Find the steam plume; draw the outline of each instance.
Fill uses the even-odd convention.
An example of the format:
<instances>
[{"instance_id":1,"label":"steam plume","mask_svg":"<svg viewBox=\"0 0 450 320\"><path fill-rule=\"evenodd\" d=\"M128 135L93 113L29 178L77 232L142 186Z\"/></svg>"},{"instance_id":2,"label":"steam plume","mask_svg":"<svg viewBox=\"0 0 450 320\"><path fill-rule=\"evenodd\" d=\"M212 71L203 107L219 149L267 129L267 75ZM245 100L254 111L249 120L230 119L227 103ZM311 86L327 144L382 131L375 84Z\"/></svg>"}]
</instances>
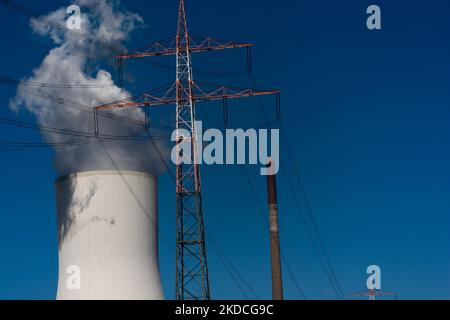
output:
<instances>
[{"instance_id":1,"label":"steam plume","mask_svg":"<svg viewBox=\"0 0 450 320\"><path fill-rule=\"evenodd\" d=\"M123 42L127 40L130 33L143 24L143 19L138 15L121 9L119 0L80 0L76 2L82 9L81 30L76 30L76 36L71 36L37 20L29 22L34 32L40 36L50 38L56 46L50 50L40 65L32 71L32 75L24 80L40 83L63 84L75 84L78 88L62 89L43 87L43 91L63 97L80 104L90 107L129 97L130 93L115 85L109 72L98 68L98 63L103 59L112 57L125 48ZM104 143L107 153L101 144L95 143L55 148L55 167L61 175L80 171L110 169L139 170L157 173L164 167L151 141L114 141ZM71 108L66 104L59 104L19 91L9 104L14 111L25 109L34 114L40 125L86 132L93 132L93 113ZM99 118L100 133L127 136L139 136L145 133L144 125L111 119ZM116 116L134 119L144 123L144 113L140 110L122 110L111 112ZM61 8L48 14L42 18L54 21L63 27L66 23L66 8ZM42 131L43 138L50 143L71 139L67 137Z\"/></svg>"}]
</instances>

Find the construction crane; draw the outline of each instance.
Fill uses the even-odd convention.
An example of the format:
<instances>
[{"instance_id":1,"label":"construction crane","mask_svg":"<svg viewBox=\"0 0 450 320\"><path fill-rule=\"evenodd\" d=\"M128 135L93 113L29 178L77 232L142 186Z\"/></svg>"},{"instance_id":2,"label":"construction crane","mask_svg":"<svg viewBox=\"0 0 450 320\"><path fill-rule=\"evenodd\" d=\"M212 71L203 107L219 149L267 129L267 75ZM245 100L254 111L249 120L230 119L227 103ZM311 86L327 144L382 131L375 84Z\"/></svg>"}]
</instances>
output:
<instances>
[{"instance_id":1,"label":"construction crane","mask_svg":"<svg viewBox=\"0 0 450 320\"><path fill-rule=\"evenodd\" d=\"M260 90L221 86L194 81L191 60L191 54L201 52L240 48L247 48L247 58L251 61L250 43L227 42L223 43L216 40L211 37L203 37L191 36L188 31L184 0L180 0L179 6L177 35L167 40L157 42L143 50L136 51L118 56L119 82L123 81L123 65L126 60L171 55L176 55L176 80L164 90L160 90L156 92L148 92L135 97L95 107L95 111L126 108L135 108L176 104L176 132L188 132L188 135L178 135L177 140L178 147L181 143L190 143L194 160L192 164L187 165L182 163L176 165L176 300L210 300L210 291L206 253L200 169L198 162L197 138L195 103L200 102L218 100L223 100L224 115L227 114L227 100L245 97L276 94L279 103L279 90Z\"/></svg>"}]
</instances>

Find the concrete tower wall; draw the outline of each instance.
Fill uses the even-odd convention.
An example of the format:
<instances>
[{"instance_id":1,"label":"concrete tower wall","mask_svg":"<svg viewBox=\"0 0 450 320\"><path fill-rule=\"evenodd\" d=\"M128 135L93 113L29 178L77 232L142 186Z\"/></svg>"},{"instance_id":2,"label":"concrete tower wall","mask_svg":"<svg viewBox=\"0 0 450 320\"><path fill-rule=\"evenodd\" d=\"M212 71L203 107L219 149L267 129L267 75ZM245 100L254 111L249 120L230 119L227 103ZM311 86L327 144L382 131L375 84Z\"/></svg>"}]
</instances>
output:
<instances>
[{"instance_id":1,"label":"concrete tower wall","mask_svg":"<svg viewBox=\"0 0 450 320\"><path fill-rule=\"evenodd\" d=\"M128 171L94 171L79 173L59 178L56 183L59 254L59 271L57 299L81 299L85 300L96 299L125 299L129 300L154 299L163 299L158 260L157 223L157 178L142 172Z\"/></svg>"}]
</instances>

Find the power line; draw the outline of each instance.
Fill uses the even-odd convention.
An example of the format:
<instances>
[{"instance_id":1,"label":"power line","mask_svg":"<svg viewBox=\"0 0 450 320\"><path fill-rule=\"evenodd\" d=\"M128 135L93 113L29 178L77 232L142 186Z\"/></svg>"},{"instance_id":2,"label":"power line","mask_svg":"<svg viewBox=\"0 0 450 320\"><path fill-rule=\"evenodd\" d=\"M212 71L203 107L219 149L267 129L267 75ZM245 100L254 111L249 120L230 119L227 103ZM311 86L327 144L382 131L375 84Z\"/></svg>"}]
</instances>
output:
<instances>
[{"instance_id":1,"label":"power line","mask_svg":"<svg viewBox=\"0 0 450 320\"><path fill-rule=\"evenodd\" d=\"M243 173L246 181L252 194L258 209L259 216L262 220L265 225L268 226L264 212L264 210L260 204L260 200L258 196L254 186L245 168L246 167L242 167ZM297 290L302 297L306 299L304 292L296 279L291 267L285 255L281 251L281 255L283 262L286 266L289 275ZM306 270L306 268L300 263L301 270L307 277L311 282L319 291L321 295L324 295L323 289L319 288L316 282ZM290 249L288 244L283 245L289 249Z\"/></svg>"},{"instance_id":2,"label":"power line","mask_svg":"<svg viewBox=\"0 0 450 320\"><path fill-rule=\"evenodd\" d=\"M4 117L0 117L0 124L36 130L49 133L79 137L90 138L95 138L117 140L121 140L126 141L130 140L139 141L151 140L151 139L134 135L119 135L105 134L90 132L80 131L68 129L64 129L48 126L40 125L24 121L12 119ZM164 139L168 138L168 135L156 137L159 139Z\"/></svg>"},{"instance_id":3,"label":"power line","mask_svg":"<svg viewBox=\"0 0 450 320\"><path fill-rule=\"evenodd\" d=\"M133 62L126 64L126 68L133 68L137 69L142 68L156 68L164 70L176 71L176 67L168 64L148 60L137 62L134 59ZM201 70L193 70L193 74L200 76L220 78L226 78L239 77L245 75L246 73L245 71L241 72L213 72ZM32 40L26 39L2 32L0 32L0 36L23 42L34 46L49 50L54 49L54 47ZM78 57L89 59L90 57L82 54L78 52L71 51L64 54L66 54ZM107 59L107 61L112 62L116 62L116 59Z\"/></svg>"},{"instance_id":4,"label":"power line","mask_svg":"<svg viewBox=\"0 0 450 320\"><path fill-rule=\"evenodd\" d=\"M73 30L68 29L65 25L62 25L50 19L44 17L25 7L13 1L9 0L0 0L0 4L1 4L10 8L33 19L38 22L45 24L50 27L55 29L69 37L74 39L79 40L85 37L84 35L80 33Z\"/></svg>"},{"instance_id":5,"label":"power line","mask_svg":"<svg viewBox=\"0 0 450 320\"><path fill-rule=\"evenodd\" d=\"M11 39L23 42L33 46L43 48L49 50L55 49L54 48L54 47L35 41L30 40L15 36L4 32L0 32L0 36L2 37ZM89 57L78 53L76 53L75 53L71 51L66 53L69 55L80 57L88 58Z\"/></svg>"},{"instance_id":6,"label":"power line","mask_svg":"<svg viewBox=\"0 0 450 320\"><path fill-rule=\"evenodd\" d=\"M319 246L317 246L315 238L311 230L310 229L308 221L302 211L294 189L292 184L290 181L290 176L285 172L285 176L288 183L289 187L296 204L297 211L302 219L305 228L315 251L319 259L319 261L337 296L345 300L345 296L337 280L337 277L324 246L322 238L312 213L311 207L308 207L308 215L313 224L313 229L315 232L319 242ZM268 123L268 118L264 109L264 107L259 97L256 97L264 120ZM293 157L290 157L290 161L294 166L294 174L300 182L298 171L295 166ZM255 86L255 81L250 70L248 73L252 86ZM284 130L280 130L285 143L287 140ZM291 154L289 144L286 144L286 147L289 151L290 156ZM306 194L304 192L302 197L306 198ZM282 160L281 162L281 167L284 167ZM279 110L277 110L277 115L279 115ZM322 251L319 250L319 247Z\"/></svg>"},{"instance_id":7,"label":"power line","mask_svg":"<svg viewBox=\"0 0 450 320\"><path fill-rule=\"evenodd\" d=\"M211 233L206 231L206 234L212 246L222 263L228 271L227 272L233 277L241 292L247 299L251 299L250 298L242 286L239 282L240 280L245 285L255 298L260 300L261 298L257 293L241 274L233 265L229 258L227 257L219 246L216 240L212 237Z\"/></svg>"},{"instance_id":8,"label":"power line","mask_svg":"<svg viewBox=\"0 0 450 320\"><path fill-rule=\"evenodd\" d=\"M261 205L255 189L245 168L246 167L242 167L242 171L244 175L246 181L248 185L257 206L258 210L257 209L258 215L261 219L266 227L268 227L268 225L266 217L264 213L264 211ZM306 296L300 286L294 274L291 269L288 261L285 257L282 251L281 253L281 257L283 261L283 262L290 271L288 274L295 286L301 297L306 300Z\"/></svg>"},{"instance_id":9,"label":"power line","mask_svg":"<svg viewBox=\"0 0 450 320\"><path fill-rule=\"evenodd\" d=\"M19 91L50 101L59 105L64 105L70 108L83 112L88 113L93 116L94 112L94 109L90 107L64 97L43 90L39 88L35 88L36 84L32 85L27 84L27 82L10 78L4 75L0 75L0 82L6 85L15 87ZM137 119L133 119L123 116L119 116L110 112L103 111L98 113L99 117L106 119L124 122L142 127L145 126L145 122ZM166 129L173 130L172 127L157 125L152 125L157 129L165 130ZM166 89L167 85L156 89L149 93L157 93Z\"/></svg>"},{"instance_id":10,"label":"power line","mask_svg":"<svg viewBox=\"0 0 450 320\"><path fill-rule=\"evenodd\" d=\"M301 209L299 202L292 184L286 171L287 170L282 170L289 187L289 189L293 197L296 208L298 213L301 218L306 231L309 238L312 244L314 250L324 271L332 286L337 296L339 297L339 291L334 281L330 272L327 267L320 251L317 244L313 234L308 226L309 226L308 222L306 218ZM285 169L283 163L281 160L281 168Z\"/></svg>"},{"instance_id":11,"label":"power line","mask_svg":"<svg viewBox=\"0 0 450 320\"><path fill-rule=\"evenodd\" d=\"M90 85L84 84L65 84L47 83L31 81L23 80L18 81L5 76L0 73L0 82L13 84L18 85L24 85L32 87L50 88L69 89L76 89L99 88L104 88L113 87L117 86L113 83L97 84Z\"/></svg>"},{"instance_id":12,"label":"power line","mask_svg":"<svg viewBox=\"0 0 450 320\"><path fill-rule=\"evenodd\" d=\"M213 243L212 247L215 252L219 258L226 271L243 295L247 298L249 297L248 295L239 281L243 282L246 287L253 293L258 300L259 298L254 289L246 282L244 277L240 273L233 265L222 249L221 249L219 244L205 226L205 232ZM175 175L170 169L168 162L164 159L163 154L159 147L156 143L152 138L151 140L159 158L164 165L171 179L175 183L176 179ZM151 132L147 129L146 134L150 137L152 136ZM136 109L133 109L133 112L136 112Z\"/></svg>"},{"instance_id":13,"label":"power line","mask_svg":"<svg viewBox=\"0 0 450 320\"><path fill-rule=\"evenodd\" d=\"M291 165L293 166L294 172L294 176L303 196L306 211L311 222L314 230L317 236L319 244L322 250L325 260L338 291L342 299L345 299L345 295L340 285L335 271L332 265L326 249L324 244L323 237L322 237L315 218L312 212L311 206L305 190L305 188L294 160L292 152L288 141L284 133L284 130L280 130L282 133L282 137L286 146L290 160Z\"/></svg>"}]
</instances>

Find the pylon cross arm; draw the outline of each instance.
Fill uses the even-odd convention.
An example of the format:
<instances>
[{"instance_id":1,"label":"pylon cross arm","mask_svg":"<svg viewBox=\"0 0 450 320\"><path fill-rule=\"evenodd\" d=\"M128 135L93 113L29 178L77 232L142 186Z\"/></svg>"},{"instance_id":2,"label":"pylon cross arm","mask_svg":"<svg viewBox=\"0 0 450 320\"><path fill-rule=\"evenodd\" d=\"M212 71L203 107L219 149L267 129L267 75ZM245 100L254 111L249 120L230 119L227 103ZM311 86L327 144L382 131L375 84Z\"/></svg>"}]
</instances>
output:
<instances>
[{"instance_id":1,"label":"pylon cross arm","mask_svg":"<svg viewBox=\"0 0 450 320\"><path fill-rule=\"evenodd\" d=\"M180 50L185 52L194 53L209 51L214 51L230 49L245 48L253 46L254 44L229 41L222 42L210 37L186 35L181 39L176 36L169 39L156 42L146 48L129 53L120 55L116 58L120 60L132 59L149 57L173 55L177 54Z\"/></svg>"},{"instance_id":2,"label":"pylon cross arm","mask_svg":"<svg viewBox=\"0 0 450 320\"><path fill-rule=\"evenodd\" d=\"M193 81L191 81L192 87L192 95L186 96L194 102L201 102L228 99L234 99L246 97L277 94L281 92L277 90L270 90L247 88L237 88L207 84L207 88L202 88ZM95 109L100 110L122 109L129 108L144 107L164 105L176 104L180 99L177 95L176 86L173 84L167 92L160 96L152 94L146 93L132 99L127 99L116 101L110 104L106 104L95 107Z\"/></svg>"}]
</instances>

